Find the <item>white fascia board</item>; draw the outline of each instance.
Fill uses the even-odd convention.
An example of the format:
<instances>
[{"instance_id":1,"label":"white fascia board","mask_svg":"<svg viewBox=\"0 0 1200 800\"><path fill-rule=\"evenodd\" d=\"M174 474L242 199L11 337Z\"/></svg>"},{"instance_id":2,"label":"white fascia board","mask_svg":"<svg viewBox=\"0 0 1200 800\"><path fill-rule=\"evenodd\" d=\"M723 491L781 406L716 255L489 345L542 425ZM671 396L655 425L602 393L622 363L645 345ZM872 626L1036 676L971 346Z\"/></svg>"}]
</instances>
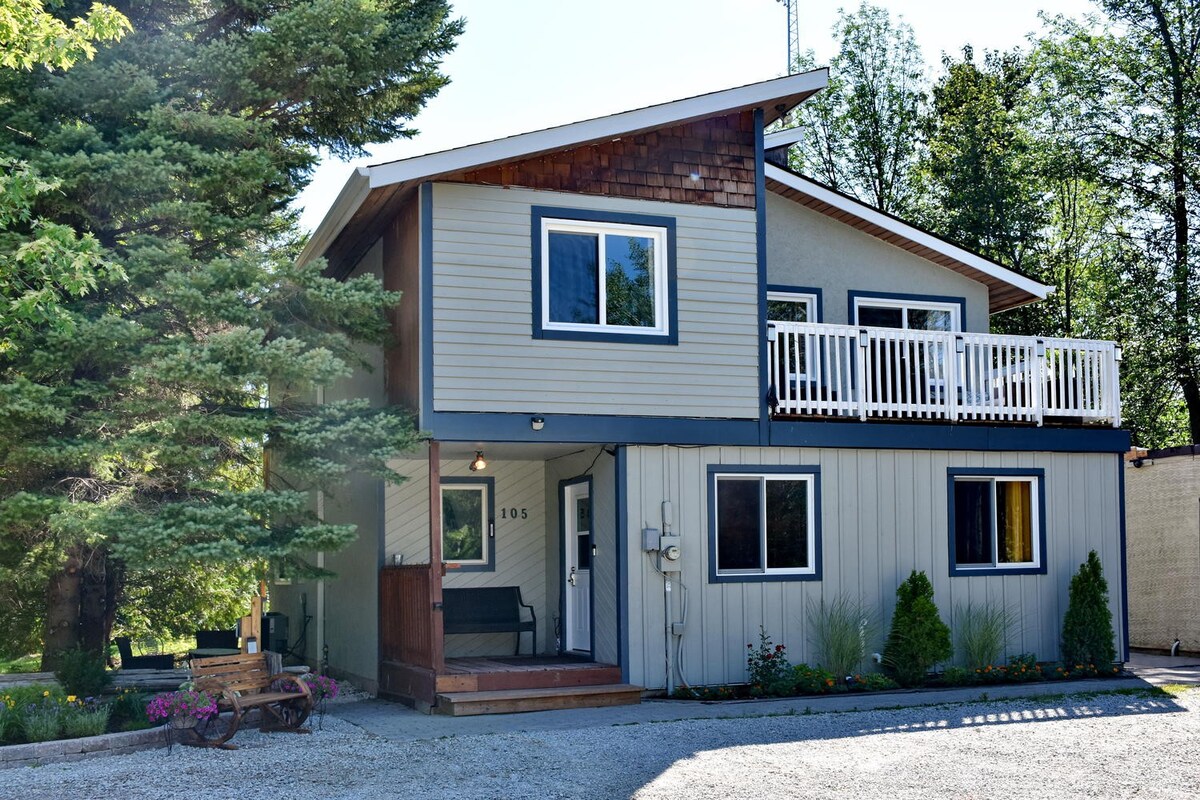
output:
<instances>
[{"instance_id":1,"label":"white fascia board","mask_svg":"<svg viewBox=\"0 0 1200 800\"><path fill-rule=\"evenodd\" d=\"M298 259L298 263L302 265L315 258L321 256L336 237L349 222L365 200L371 190L369 168L359 167L352 172L331 206L310 238Z\"/></svg>"},{"instance_id":2,"label":"white fascia board","mask_svg":"<svg viewBox=\"0 0 1200 800\"><path fill-rule=\"evenodd\" d=\"M828 84L828 69L812 71L603 117L374 166L369 168L371 188L507 161L529 155L566 149L585 143L614 138L631 132L667 126L693 119L714 116L726 111L764 105L781 98L822 89Z\"/></svg>"},{"instance_id":3,"label":"white fascia board","mask_svg":"<svg viewBox=\"0 0 1200 800\"><path fill-rule=\"evenodd\" d=\"M795 127L770 133L764 135L764 149L769 150L779 147L789 146L798 142L805 137L803 129L799 127Z\"/></svg>"},{"instance_id":4,"label":"white fascia board","mask_svg":"<svg viewBox=\"0 0 1200 800\"><path fill-rule=\"evenodd\" d=\"M969 251L950 243L821 186L768 163L765 167L765 176L861 219L963 263L983 273L1043 299L1054 291L1054 287L1037 282Z\"/></svg>"}]
</instances>

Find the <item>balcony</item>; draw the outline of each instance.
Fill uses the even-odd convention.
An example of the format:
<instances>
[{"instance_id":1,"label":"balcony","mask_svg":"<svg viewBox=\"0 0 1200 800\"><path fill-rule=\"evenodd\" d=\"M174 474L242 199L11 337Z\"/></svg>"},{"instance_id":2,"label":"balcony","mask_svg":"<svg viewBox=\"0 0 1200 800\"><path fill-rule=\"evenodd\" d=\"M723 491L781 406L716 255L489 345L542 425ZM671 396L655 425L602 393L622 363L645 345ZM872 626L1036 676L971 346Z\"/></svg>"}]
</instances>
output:
<instances>
[{"instance_id":1,"label":"balcony","mask_svg":"<svg viewBox=\"0 0 1200 800\"><path fill-rule=\"evenodd\" d=\"M770 383L775 417L813 417L1025 424L1120 425L1119 351L1114 342L956 332L937 332L824 324L769 321L768 326Z\"/></svg>"}]
</instances>

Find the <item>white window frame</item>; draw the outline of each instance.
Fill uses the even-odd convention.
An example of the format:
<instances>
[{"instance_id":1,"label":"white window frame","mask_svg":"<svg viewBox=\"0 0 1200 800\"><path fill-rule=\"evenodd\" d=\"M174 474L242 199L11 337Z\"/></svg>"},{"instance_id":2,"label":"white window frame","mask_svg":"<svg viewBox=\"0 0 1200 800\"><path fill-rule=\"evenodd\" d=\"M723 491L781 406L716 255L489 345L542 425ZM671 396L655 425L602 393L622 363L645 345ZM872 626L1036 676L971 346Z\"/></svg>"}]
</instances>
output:
<instances>
[{"instance_id":1,"label":"white window frame","mask_svg":"<svg viewBox=\"0 0 1200 800\"><path fill-rule=\"evenodd\" d=\"M489 551L491 535L490 527L489 488L487 482L472 483L457 482L453 483L443 483L440 487L439 501L442 505L441 524L441 538L443 553L443 561L452 564L472 566L487 566L490 562L490 556ZM450 561L445 561L445 530L444 497L447 490L458 492L474 491L479 493L481 498L481 524L480 528L482 541L481 558Z\"/></svg>"},{"instance_id":2,"label":"white window frame","mask_svg":"<svg viewBox=\"0 0 1200 800\"><path fill-rule=\"evenodd\" d=\"M1039 475L1011 476L955 474L953 478L954 486L959 482L989 483L991 487L991 527L992 564L965 564L957 562L957 553L953 569L960 572L975 571L985 572L997 570L1018 569L1040 569L1042 560L1041 545L1041 520ZM1034 556L1033 560L1028 562L999 562L998 495L996 487L997 483L1026 483L1030 484L1031 546ZM955 520L954 536L957 537L957 520Z\"/></svg>"},{"instance_id":3,"label":"white window frame","mask_svg":"<svg viewBox=\"0 0 1200 800\"><path fill-rule=\"evenodd\" d=\"M859 311L862 306L889 308L896 308L902 310L903 330L909 330L907 311L912 310L931 310L946 311L950 313L951 323L951 332L957 333L962 332L961 305L955 302L946 302L890 299L886 298L875 298L868 296L854 297L854 325L858 325Z\"/></svg>"},{"instance_id":4,"label":"white window frame","mask_svg":"<svg viewBox=\"0 0 1200 800\"><path fill-rule=\"evenodd\" d=\"M772 575L817 575L816 557L817 537L816 514L816 481L814 473L764 473L742 472L715 472L711 488L713 492L713 543L716 568L715 573L718 577ZM718 489L721 479L733 479L746 481L757 480L759 485L760 512L759 517L759 533L761 564L760 569L722 569L720 563L720 503ZM801 481L806 484L808 517L807 522L807 568L771 568L767 566L767 520L766 481Z\"/></svg>"},{"instance_id":5,"label":"white window frame","mask_svg":"<svg viewBox=\"0 0 1200 800\"><path fill-rule=\"evenodd\" d=\"M550 218L541 219L541 320L543 330L554 330L601 333L669 336L670 330L667 302L667 254L668 240L666 227ZM551 232L578 233L597 236L599 265L598 296L599 311L597 323L569 323L551 320L549 307L551 293L549 236ZM649 327L607 324L607 301L605 235L625 235L652 239L654 244L653 271L655 326Z\"/></svg>"},{"instance_id":6,"label":"white window frame","mask_svg":"<svg viewBox=\"0 0 1200 800\"><path fill-rule=\"evenodd\" d=\"M798 304L802 303L807 306L807 315L809 324L817 322L817 296L812 293L789 292L783 291L768 291L767 298L769 302L789 302ZM773 321L768 316L768 323Z\"/></svg>"}]
</instances>

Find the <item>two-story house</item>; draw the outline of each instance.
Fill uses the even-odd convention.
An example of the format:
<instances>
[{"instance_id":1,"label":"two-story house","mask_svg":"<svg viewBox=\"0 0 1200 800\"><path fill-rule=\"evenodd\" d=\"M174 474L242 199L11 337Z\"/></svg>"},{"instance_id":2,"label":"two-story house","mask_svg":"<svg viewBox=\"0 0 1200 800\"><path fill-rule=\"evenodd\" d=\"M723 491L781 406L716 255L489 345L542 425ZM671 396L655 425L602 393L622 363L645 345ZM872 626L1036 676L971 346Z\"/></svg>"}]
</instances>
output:
<instances>
[{"instance_id":1,"label":"two-story house","mask_svg":"<svg viewBox=\"0 0 1200 800\"><path fill-rule=\"evenodd\" d=\"M358 524L357 544L319 558L338 578L276 588L274 608L314 618L307 656L383 695L468 710L469 692L622 683L655 690L744 681L746 648L762 627L797 660L810 660L806 609L817 600L847 593L874 609L886 630L898 584L915 568L931 576L944 617L959 603L1006 604L1020 619L1009 649L1055 659L1070 575L1094 548L1108 571L1119 638L1124 639L1122 468L1117 352L1113 343L991 335L988 315L1043 299L1053 289L780 166L791 133L764 134L764 129L825 85L827 72L820 70L355 171L312 238L303 258L325 257L333 275L373 274L404 295L394 317L396 346L373 355L377 369L325 390L325 397L361 396L410 408L431 438L425 450L393 466L408 479L398 487L363 481L319 504L326 519ZM450 590L517 586L537 631L486 628L488 615L509 613L502 596ZM617 688L580 702L629 697Z\"/></svg>"}]
</instances>

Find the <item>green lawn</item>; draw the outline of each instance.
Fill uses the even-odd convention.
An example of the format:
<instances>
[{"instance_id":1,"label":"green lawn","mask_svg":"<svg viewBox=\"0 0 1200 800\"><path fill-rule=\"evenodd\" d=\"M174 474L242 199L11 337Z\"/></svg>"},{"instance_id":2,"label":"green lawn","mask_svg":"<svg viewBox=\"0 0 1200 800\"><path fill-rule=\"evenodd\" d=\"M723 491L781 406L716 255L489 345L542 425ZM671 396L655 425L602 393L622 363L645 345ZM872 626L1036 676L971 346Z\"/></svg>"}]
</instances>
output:
<instances>
[{"instance_id":1,"label":"green lawn","mask_svg":"<svg viewBox=\"0 0 1200 800\"><path fill-rule=\"evenodd\" d=\"M40 665L41 657L39 653L10 659L0 658L0 674L32 672L36 672L40 671Z\"/></svg>"}]
</instances>

